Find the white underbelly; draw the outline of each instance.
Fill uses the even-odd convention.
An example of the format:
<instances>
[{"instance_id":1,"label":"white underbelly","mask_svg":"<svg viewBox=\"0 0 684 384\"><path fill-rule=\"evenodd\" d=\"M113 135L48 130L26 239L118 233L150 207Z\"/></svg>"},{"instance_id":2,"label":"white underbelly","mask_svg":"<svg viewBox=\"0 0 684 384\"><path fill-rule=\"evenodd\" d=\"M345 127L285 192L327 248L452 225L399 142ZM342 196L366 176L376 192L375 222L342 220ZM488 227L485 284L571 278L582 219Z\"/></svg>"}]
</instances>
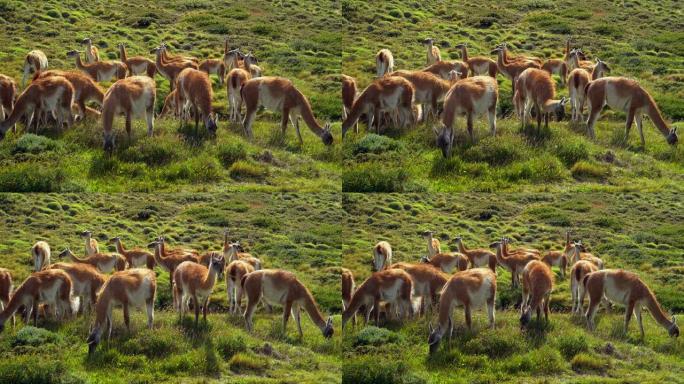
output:
<instances>
[{"instance_id":1,"label":"white underbelly","mask_svg":"<svg viewBox=\"0 0 684 384\"><path fill-rule=\"evenodd\" d=\"M401 289L403 285L403 280L396 280L391 286L381 290L380 293L380 300L388 302L395 302L399 298L401 293Z\"/></svg>"},{"instance_id":2,"label":"white underbelly","mask_svg":"<svg viewBox=\"0 0 684 384\"><path fill-rule=\"evenodd\" d=\"M261 85L259 91L259 105L263 106L267 109L273 111L282 111L284 101L284 97L274 97L269 90L265 86Z\"/></svg>"},{"instance_id":3,"label":"white underbelly","mask_svg":"<svg viewBox=\"0 0 684 384\"><path fill-rule=\"evenodd\" d=\"M284 305L288 294L288 289L278 289L271 283L269 279L262 279L262 296L265 301L270 304Z\"/></svg>"},{"instance_id":4,"label":"white underbelly","mask_svg":"<svg viewBox=\"0 0 684 384\"><path fill-rule=\"evenodd\" d=\"M133 291L129 291L128 296L129 304L136 307L141 307L146 304L146 301L150 298L151 286L150 288L151 283L149 279L145 278L138 289Z\"/></svg>"},{"instance_id":5,"label":"white underbelly","mask_svg":"<svg viewBox=\"0 0 684 384\"><path fill-rule=\"evenodd\" d=\"M141 64L129 66L133 74L136 75L146 74L147 68L147 64L145 63Z\"/></svg>"},{"instance_id":6,"label":"white underbelly","mask_svg":"<svg viewBox=\"0 0 684 384\"><path fill-rule=\"evenodd\" d=\"M612 279L608 278L605 278L604 283L604 293L607 298L611 301L617 303L623 304L627 304L628 299L630 294L630 290L621 290L617 288Z\"/></svg>"},{"instance_id":7,"label":"white underbelly","mask_svg":"<svg viewBox=\"0 0 684 384\"><path fill-rule=\"evenodd\" d=\"M398 86L392 93L388 95L384 95L380 100L380 105L382 110L393 110L397 109L399 105L401 100L401 96L403 92L403 88Z\"/></svg>"},{"instance_id":8,"label":"white underbelly","mask_svg":"<svg viewBox=\"0 0 684 384\"><path fill-rule=\"evenodd\" d=\"M480 287L474 290L469 290L471 301L471 306L475 308L480 307L485 304L491 293L491 282L489 279L485 279Z\"/></svg>"}]
</instances>

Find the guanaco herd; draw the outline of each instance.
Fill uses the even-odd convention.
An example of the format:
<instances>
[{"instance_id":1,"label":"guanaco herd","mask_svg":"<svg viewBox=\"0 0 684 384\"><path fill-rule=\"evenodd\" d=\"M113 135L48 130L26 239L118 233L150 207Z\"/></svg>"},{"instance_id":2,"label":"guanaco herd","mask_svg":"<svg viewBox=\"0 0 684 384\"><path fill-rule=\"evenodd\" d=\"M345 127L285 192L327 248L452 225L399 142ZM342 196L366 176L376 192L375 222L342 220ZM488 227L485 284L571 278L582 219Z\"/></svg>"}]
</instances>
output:
<instances>
[{"instance_id":1,"label":"guanaco herd","mask_svg":"<svg viewBox=\"0 0 684 384\"><path fill-rule=\"evenodd\" d=\"M504 237L485 248L466 248L461 236L455 238L459 252L442 251L439 240L433 237L433 231L423 233L427 243L427 255L415 263L393 262L392 246L386 241L380 241L372 248L372 275L357 286L352 271L342 268L342 330L350 319L354 325L357 313L361 310L367 323L373 314L375 322L379 326L381 311L389 319L394 318L403 319L429 313L433 302L438 302L438 322L435 328L430 322L428 344L430 353L437 351L443 336L452 337L455 325L452 314L456 306L464 307L466 327L472 330L472 310L486 306L489 327L495 328L495 302L497 287L497 266L509 271L512 277L512 287L516 288L521 284L520 324L523 329L528 326L535 311L539 322L543 311L545 323L549 321L549 305L556 278L550 267L558 267L561 279L565 278L570 265L570 284L572 299L572 314L584 316L590 330L596 329L594 320L599 304L617 303L626 307L624 327L626 333L632 314L636 316L642 339L644 335L641 312L646 307L658 324L665 328L672 337L679 337L679 329L674 316L670 320L649 287L634 273L620 269L605 269L601 259L588 252L581 241L573 241L568 230L562 249L544 252L529 248L510 249L511 239ZM584 313L584 298L589 295L588 307Z\"/></svg>"},{"instance_id":2,"label":"guanaco herd","mask_svg":"<svg viewBox=\"0 0 684 384\"><path fill-rule=\"evenodd\" d=\"M212 109L213 89L209 75L217 75L219 87L226 86L230 122L242 122L246 137L253 139L252 126L260 106L282 114L281 128L284 134L289 122L294 126L299 142L304 144L299 127L300 116L309 129L326 145L332 144L333 140L329 123L322 125L315 119L309 100L288 78L264 75L257 59L251 52L244 54L238 49L230 49L227 38L225 39L223 57L200 60L194 57L168 54L168 46L164 43L150 51L155 55L154 60L141 56L129 57L125 45L119 44L119 60L101 60L97 47L89 37L82 41L85 51L69 50L65 55L74 61L76 70L48 70L47 54L39 50L29 51L24 62L20 94L14 80L0 73L0 140L11 127L16 134L16 123L21 120L25 122L27 132L47 124L51 116L57 129L68 128L84 117L102 118L104 149L110 152L114 146L113 124L115 116L124 115L127 135L130 139L132 118L144 118L147 126L147 136L153 136L157 94L155 73L169 81L170 93L166 96L160 117L171 115L185 122L194 116L196 130L200 120L211 134L217 134L218 114ZM115 81L105 92L98 83L111 81ZM88 102L101 106L101 112L88 106ZM32 82L26 87L27 78L33 73ZM244 118L241 111L243 103L246 108Z\"/></svg>"},{"instance_id":3,"label":"guanaco herd","mask_svg":"<svg viewBox=\"0 0 684 384\"><path fill-rule=\"evenodd\" d=\"M473 119L487 114L491 136L496 135L496 110L500 90L495 76L499 73L512 82L512 101L516 115L525 128L529 116L535 111L538 131L543 119L547 128L549 118L564 119L566 106L570 104L573 123L584 120L584 104L588 104L587 133L593 140L595 136L594 126L604 106L626 113L625 140L629 137L630 128L635 120L643 147L645 142L642 126L642 116L646 114L671 145L678 142L676 127L669 128L651 95L632 78L607 76L611 70L607 63L597 58L595 62L588 61L580 48L571 49L570 38L566 43L563 57L545 60L527 56L512 56L505 42L497 46L490 52L496 55L496 60L484 56L470 57L466 43L457 44L462 60L443 61L438 47L434 45L434 39L429 38L422 41L427 50L426 67L417 71L395 70L393 53L384 47L375 56L377 78L359 93L355 79L342 74L343 117L342 136L353 126L358 134L358 120L365 114L369 133L374 127L377 134L381 133L383 124L390 120L398 129L415 125L419 120L428 121L430 115L439 116L440 124L432 127L436 137L436 142L445 157L450 156L454 142L456 117L464 116L469 137L473 141ZM560 76L560 87L568 87L569 97L557 98L554 74ZM441 115L436 109L441 102Z\"/></svg>"},{"instance_id":4,"label":"guanaco herd","mask_svg":"<svg viewBox=\"0 0 684 384\"><path fill-rule=\"evenodd\" d=\"M230 241L227 228L224 232L222 249L203 253L191 249L167 247L164 236L160 236L148 245L153 252L140 248L126 248L119 236L109 239L118 252L102 252L89 230L81 234L85 243L85 257L78 257L68 248L58 254L58 260L66 258L69 262L51 262L51 248L46 241L38 241L31 247L33 272L14 290L10 271L0 267L0 333L9 317L15 325L14 314L22 312L26 324L32 319L36 326L39 313L50 314L59 320L73 317L80 311L87 316L94 308L95 316L87 341L90 353L94 352L104 332L108 340L113 332L112 311L115 305L122 307L125 326L130 331L130 308L145 308L147 316L147 328L154 329L154 307L157 289L155 266L159 266L169 273L173 306L182 319L192 303L197 326L200 308L205 322L210 298L218 280L225 274L229 312L235 314L243 310L242 297L246 296L244 315L247 330L252 332L254 314L258 303L283 306L283 330L287 331L287 323L291 313L294 317L300 337L304 337L300 317L302 309L306 312L325 338L331 338L334 333L332 319L323 317L312 294L294 273L279 269L264 269L260 259L244 251L239 241Z\"/></svg>"}]
</instances>

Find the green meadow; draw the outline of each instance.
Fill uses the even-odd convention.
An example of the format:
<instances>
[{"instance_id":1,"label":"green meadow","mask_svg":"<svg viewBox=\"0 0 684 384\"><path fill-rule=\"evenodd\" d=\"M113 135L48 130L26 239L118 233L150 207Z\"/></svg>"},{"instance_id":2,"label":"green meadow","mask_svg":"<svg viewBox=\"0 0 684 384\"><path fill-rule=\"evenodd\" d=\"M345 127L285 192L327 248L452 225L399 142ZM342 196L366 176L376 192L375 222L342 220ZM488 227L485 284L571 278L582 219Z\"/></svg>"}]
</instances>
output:
<instances>
[{"instance_id":1,"label":"green meadow","mask_svg":"<svg viewBox=\"0 0 684 384\"><path fill-rule=\"evenodd\" d=\"M339 119L341 112L336 74L340 71L341 21L339 8L331 1L308 1L288 2L259 0L252 2L216 1L168 1L104 2L91 0L30 2L2 0L0 4L0 23L4 30L0 37L0 72L20 81L25 54L32 49L41 49L47 54L50 69L75 69L74 61L65 57L70 49L84 49L80 41L90 36L99 49L101 60L118 59L118 43L125 43L129 56L141 55L154 59L150 50L163 42L168 43L172 54L193 55L201 59L222 57L224 37L228 37L230 46L256 55L265 75L288 77L308 97L319 122L333 121L333 135L338 143L327 147L303 125L302 130L304 145L300 147L292 125L281 135L279 116L267 111L258 114L254 128L255 141L246 141L241 124L229 122L226 88L218 86L217 76L211 75L214 86L213 108L222 116L216 138L210 138L204 127L181 126L180 122L169 118L156 119L154 139L147 139L144 121L133 121L133 140L126 139L123 118L115 119L116 149L112 156L103 155L102 121L87 120L64 132L55 132L54 127L45 127L39 132L42 137L10 135L0 144L0 191L21 192L96 192L227 191L335 191L340 189L341 159ZM169 91L169 81L157 74L157 112L161 111L164 99Z\"/></svg>"},{"instance_id":2,"label":"green meadow","mask_svg":"<svg viewBox=\"0 0 684 384\"><path fill-rule=\"evenodd\" d=\"M473 311L473 332L466 329L462 306L454 310L455 335L450 343L443 342L438 352L428 358L428 325L437 321L436 314L418 319L383 323L380 330L372 322L364 327L360 316L356 327L346 328L343 339L343 383L631 383L682 382L684 371L684 346L681 340L672 338L644 311L645 338L641 339L634 317L627 334L623 334L624 308L616 304L608 313L602 309L597 313L597 332L589 332L581 317L571 316L570 278L562 279L554 266L555 285L551 298L550 324L533 322L529 330L521 331L515 305L520 301L521 289L511 289L511 273L497 267L496 329L489 331L485 309ZM485 247L502 236L512 237L514 247L532 247L545 251L562 249L566 230L573 230L573 239L579 239L610 268L622 268L636 272L651 287L665 310L681 314L684 309L684 300L681 293L684 288L684 253L682 204L676 192L646 193L637 192L580 194L566 192L562 193L500 194L346 194L342 201L346 214L342 264L354 272L357 286L370 275L371 248L380 240L389 241L393 248L393 261L417 262L427 251L427 244L420 234L431 229L440 241L442 251L458 251L454 237L461 235L467 248Z\"/></svg>"},{"instance_id":3,"label":"green meadow","mask_svg":"<svg viewBox=\"0 0 684 384\"><path fill-rule=\"evenodd\" d=\"M342 72L356 78L360 92L371 82L375 73L375 53L383 47L393 51L395 70L417 70L425 67L426 53L421 41L428 37L434 38L444 60L460 60L459 43L467 43L470 56L487 56L498 43L507 42L512 54L562 59L566 38L572 37L574 47L581 47L591 60L598 58L607 62L612 70L611 75L633 77L653 95L666 120L681 129L684 116L684 51L680 4L676 1L554 1L550 0L500 1L461 1L454 3L439 1L408 2L395 0L380 3L346 0L342 2L342 15L346 23L342 56ZM538 132L529 126L523 128L517 118L512 117L511 81L498 74L500 91L497 115L497 138L489 138L486 118L475 119L475 143L467 140L464 117L456 120L455 155L445 160L436 146L432 125L442 123L431 121L403 131L389 126L382 138L366 132L364 121L358 134L351 133L344 143L343 192L454 192L481 191L488 192L566 190L585 191L662 190L681 189L684 172L684 148L670 146L647 118L643 123L647 146L642 148L635 125L628 140L624 140L625 114L606 109L596 126L597 140L592 142L586 134L586 123L570 124L568 115L566 121L551 123L548 130ZM558 98L568 95L567 89L557 87Z\"/></svg>"},{"instance_id":4,"label":"green meadow","mask_svg":"<svg viewBox=\"0 0 684 384\"><path fill-rule=\"evenodd\" d=\"M221 250L223 228L229 228L231 240L240 240L247 251L260 258L265 268L282 268L292 271L311 290L323 315L333 315L336 333L332 339L325 339L306 314L301 317L305 336L300 339L292 318L285 333L282 328L282 310L276 306L271 314L260 309L255 313L255 333L247 333L241 316L228 315L225 280L217 281L211 301L208 322L195 326L191 315L182 320L172 309L168 273L158 267L154 330L147 330L145 313L132 310L131 333L126 332L120 308L114 308L114 331L110 342L103 342L93 356L88 356L86 340L93 318L88 316L60 323L50 319L39 319L38 329L26 325L18 318L16 328L9 321L0 337L0 383L157 383L161 382L304 383L340 382L341 339L339 335L339 312L340 222L343 217L340 201L334 194L212 194L2 194L0 212L3 242L0 246L0 266L11 270L16 288L32 270L30 247L36 240L46 240L51 244L53 263L62 249L69 247L78 255L82 255L84 245L79 233L85 229L93 231L102 251L115 251L108 240L119 235L127 248L144 247L158 235L166 235L171 247L191 247L200 251Z\"/></svg>"}]
</instances>

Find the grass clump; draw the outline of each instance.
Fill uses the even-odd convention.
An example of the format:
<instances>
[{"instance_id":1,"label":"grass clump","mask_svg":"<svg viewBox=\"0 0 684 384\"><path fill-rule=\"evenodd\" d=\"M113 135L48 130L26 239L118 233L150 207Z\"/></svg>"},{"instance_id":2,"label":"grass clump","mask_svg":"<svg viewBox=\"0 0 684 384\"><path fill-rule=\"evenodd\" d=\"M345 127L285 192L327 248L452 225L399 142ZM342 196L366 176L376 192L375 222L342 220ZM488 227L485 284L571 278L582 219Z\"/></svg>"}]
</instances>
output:
<instances>
[{"instance_id":1,"label":"grass clump","mask_svg":"<svg viewBox=\"0 0 684 384\"><path fill-rule=\"evenodd\" d=\"M119 160L127 162L143 162L150 166L160 166L168 164L180 158L181 158L181 148L178 144L168 140L162 140L158 138L145 138L140 140L133 146L126 148L119 156Z\"/></svg>"},{"instance_id":2,"label":"grass clump","mask_svg":"<svg viewBox=\"0 0 684 384\"><path fill-rule=\"evenodd\" d=\"M241 181L246 180L261 180L265 179L269 175L269 171L267 167L261 164L252 161L244 160L239 160L230 165L230 177L235 180Z\"/></svg>"},{"instance_id":3,"label":"grass clump","mask_svg":"<svg viewBox=\"0 0 684 384\"><path fill-rule=\"evenodd\" d=\"M371 384L414 384L425 383L426 381L413 374L408 365L404 362L396 359L390 360L377 356L361 356L347 361L343 366L342 371L342 383Z\"/></svg>"},{"instance_id":4,"label":"grass clump","mask_svg":"<svg viewBox=\"0 0 684 384\"><path fill-rule=\"evenodd\" d=\"M216 159L206 156L198 156L183 162L171 165L165 169L164 174L165 178L170 181L176 181L180 180L188 182L199 183L205 183L221 180L221 168Z\"/></svg>"},{"instance_id":5,"label":"grass clump","mask_svg":"<svg viewBox=\"0 0 684 384\"><path fill-rule=\"evenodd\" d=\"M127 341L119 348L122 353L129 354L137 354L144 355L150 358L164 357L179 351L181 349L179 345L179 335L174 332L165 331L145 332L141 332L133 338Z\"/></svg>"},{"instance_id":6,"label":"grass clump","mask_svg":"<svg viewBox=\"0 0 684 384\"><path fill-rule=\"evenodd\" d=\"M549 154L544 154L540 156L530 159L526 161L513 164L508 168L504 170L504 177L508 180L512 182L520 180L526 180L537 183L545 183L559 181L565 178L566 171L559 159Z\"/></svg>"},{"instance_id":7,"label":"grass clump","mask_svg":"<svg viewBox=\"0 0 684 384\"><path fill-rule=\"evenodd\" d=\"M574 164L571 169L571 173L574 178L579 180L594 179L605 179L611 175L611 170L608 166L590 161L586 161L582 160Z\"/></svg>"},{"instance_id":8,"label":"grass clump","mask_svg":"<svg viewBox=\"0 0 684 384\"><path fill-rule=\"evenodd\" d=\"M523 351L527 348L519 335L508 333L503 333L489 330L482 333L475 338L468 340L462 348L464 352L470 354L485 355L491 358L503 358Z\"/></svg>"},{"instance_id":9,"label":"grass clump","mask_svg":"<svg viewBox=\"0 0 684 384\"><path fill-rule=\"evenodd\" d=\"M66 178L64 170L58 166L50 167L41 167L31 163L14 164L11 168L0 169L0 192L59 192Z\"/></svg>"},{"instance_id":10,"label":"grass clump","mask_svg":"<svg viewBox=\"0 0 684 384\"><path fill-rule=\"evenodd\" d=\"M382 136L371 133L365 136L352 146L351 154L356 155L366 153L380 154L385 152L402 150L405 146L402 143L386 136Z\"/></svg>"},{"instance_id":11,"label":"grass clump","mask_svg":"<svg viewBox=\"0 0 684 384\"><path fill-rule=\"evenodd\" d=\"M39 356L31 355L22 355L18 356L14 356L10 359L3 359L0 363L0 382L4 383L23 384L51 384L74 383L82 383L83 381L70 375L64 363L58 360L46 359Z\"/></svg>"},{"instance_id":12,"label":"grass clump","mask_svg":"<svg viewBox=\"0 0 684 384\"><path fill-rule=\"evenodd\" d=\"M61 144L57 141L44 136L40 136L28 133L21 136L15 143L11 151L12 154L23 153L29 153L34 154L61 149Z\"/></svg>"},{"instance_id":13,"label":"grass clump","mask_svg":"<svg viewBox=\"0 0 684 384\"><path fill-rule=\"evenodd\" d=\"M494 137L488 136L466 150L463 154L463 159L472 162L485 162L493 166L506 165L524 158L524 151L525 145L522 139L516 136L508 138L504 140L498 137Z\"/></svg>"},{"instance_id":14,"label":"grass clump","mask_svg":"<svg viewBox=\"0 0 684 384\"><path fill-rule=\"evenodd\" d=\"M247 352L247 345L245 340L243 336L237 335L239 336L223 336L219 338L216 342L216 347L219 353L223 359L227 360L231 358L238 353Z\"/></svg>"},{"instance_id":15,"label":"grass clump","mask_svg":"<svg viewBox=\"0 0 684 384\"><path fill-rule=\"evenodd\" d=\"M398 334L387 329L373 326L367 326L357 334L354 342L354 346L366 346L364 345L377 346L393 343L398 343L402 341L402 337Z\"/></svg>"},{"instance_id":16,"label":"grass clump","mask_svg":"<svg viewBox=\"0 0 684 384\"><path fill-rule=\"evenodd\" d=\"M571 362L571 366L574 371L580 373L586 374L597 373L601 374L606 372L611 366L611 362L606 358L595 354L585 353L580 353L575 355Z\"/></svg>"},{"instance_id":17,"label":"grass clump","mask_svg":"<svg viewBox=\"0 0 684 384\"><path fill-rule=\"evenodd\" d=\"M404 168L390 168L384 167L379 164L368 164L346 171L343 175L342 186L343 192L404 192L409 189L408 184L409 174Z\"/></svg>"},{"instance_id":18,"label":"grass clump","mask_svg":"<svg viewBox=\"0 0 684 384\"><path fill-rule=\"evenodd\" d=\"M567 138L558 139L551 149L551 150L567 167L571 167L580 160L587 160L590 155L589 145L584 138L574 137L565 137Z\"/></svg>"},{"instance_id":19,"label":"grass clump","mask_svg":"<svg viewBox=\"0 0 684 384\"><path fill-rule=\"evenodd\" d=\"M234 163L238 161L247 159L247 150L244 145L240 142L232 142L230 143L222 144L218 147L217 152L217 156L222 165L226 168L231 167Z\"/></svg>"},{"instance_id":20,"label":"grass clump","mask_svg":"<svg viewBox=\"0 0 684 384\"><path fill-rule=\"evenodd\" d=\"M231 371L241 374L252 373L257 373L265 371L269 365L269 361L260 356L257 356L252 353L244 352L239 352L232 356L229 362Z\"/></svg>"},{"instance_id":21,"label":"grass clump","mask_svg":"<svg viewBox=\"0 0 684 384\"><path fill-rule=\"evenodd\" d=\"M40 346L46 344L57 344L62 340L61 336L48 330L31 326L25 326L17 332L12 342L12 346Z\"/></svg>"},{"instance_id":22,"label":"grass clump","mask_svg":"<svg viewBox=\"0 0 684 384\"><path fill-rule=\"evenodd\" d=\"M580 353L588 351L589 347L588 343L585 336L579 333L575 334L570 334L565 336L558 339L557 347L565 359L571 359L576 355Z\"/></svg>"}]
</instances>

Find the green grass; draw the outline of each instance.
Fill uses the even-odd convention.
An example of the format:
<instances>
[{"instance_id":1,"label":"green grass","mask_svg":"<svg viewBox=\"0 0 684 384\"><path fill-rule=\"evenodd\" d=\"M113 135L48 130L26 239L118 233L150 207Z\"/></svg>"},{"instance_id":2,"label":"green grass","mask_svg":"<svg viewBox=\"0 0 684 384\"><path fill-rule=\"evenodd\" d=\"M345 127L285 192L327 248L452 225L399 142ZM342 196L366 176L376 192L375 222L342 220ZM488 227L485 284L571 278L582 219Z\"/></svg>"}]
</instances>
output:
<instances>
[{"instance_id":1,"label":"green grass","mask_svg":"<svg viewBox=\"0 0 684 384\"><path fill-rule=\"evenodd\" d=\"M293 382L339 382L341 373L341 344L339 333L341 304L338 291L342 211L336 194L245 193L109 194L80 193L76 194L0 194L2 224L0 250L1 265L12 272L15 287L19 286L32 269L29 249L36 240L47 240L51 246L54 263L59 252L67 247L80 252L83 245L79 233L87 227L99 241L101 251L115 251L108 239L120 235L127 248L142 247L163 233L174 247L191 247L200 251L220 250L223 228L229 228L231 239L240 240L247 251L260 258L265 268L282 268L292 271L312 292L323 314L333 316L337 334L330 340L324 338L306 314L301 315L305 338L299 339L292 317L286 333L282 329L282 311L277 306L271 315L260 308L255 315L255 333L247 334L242 316L227 315L226 281L218 281L211 300L208 324L201 323L196 329L189 315L182 323L171 309L168 273L159 268L154 330L145 329L145 314L133 310L131 334L126 332L120 308L114 308L114 332L111 342L103 342L94 355L88 358L85 341L93 318L82 317L61 324L51 320L39 319L39 328L25 326L18 317L16 329L8 322L0 338L0 381L20 383L143 382L167 382L190 381L251 383L258 382L275 383L287 378ZM271 344L271 354L264 349L266 343Z\"/></svg>"},{"instance_id":2,"label":"green grass","mask_svg":"<svg viewBox=\"0 0 684 384\"><path fill-rule=\"evenodd\" d=\"M102 123L91 119L78 123L69 131L60 134L47 127L36 136L24 137L10 133L0 145L0 191L18 192L73 191L100 192L217 191L339 191L341 182L340 105L335 74L339 73L341 45L341 15L332 1L274 2L265 0L238 3L176 0L163 5L153 0L105 5L98 1L47 1L38 3L9 0L0 2L0 18L7 31L0 36L2 73L20 81L24 56L30 49L41 49L47 54L51 69L73 69L75 64L64 56L68 49L82 49L79 42L84 37L91 36L103 59L118 59L117 43L126 42L129 56L140 55L150 57L149 51L163 41L168 43L175 54L193 55L199 58L221 58L225 36L231 46L254 52L265 75L288 77L308 97L319 122L332 121L336 143L328 148L302 124L304 145L300 146L291 126L284 136L278 134L280 117L268 111L260 112L253 127L255 139L251 143L244 138L242 125L228 121L226 89L219 87L215 76L211 76L214 84L213 108L223 116L216 139L209 138L204 127L197 131L192 127L179 128L179 121L165 118L156 120L154 140L145 138L146 129L143 121L133 120L133 140L126 139L123 119L115 119L116 151L110 159L102 154ZM230 167L236 160L251 160L266 171L261 178L231 178ZM157 74L157 113L169 89L169 82ZM30 168L55 170L31 175ZM197 177L187 177L199 169L203 174ZM297 28L290 28L291 20L297 20Z\"/></svg>"},{"instance_id":3,"label":"green grass","mask_svg":"<svg viewBox=\"0 0 684 384\"><path fill-rule=\"evenodd\" d=\"M417 262L427 248L421 233L431 229L440 241L442 251L458 251L454 238L461 235L467 248L479 248L502 236L509 236L519 247L533 247L544 251L561 249L566 229L574 230L573 239L581 239L591 252L602 258L607 268L622 268L634 271L652 288L664 308L680 314L684 309L684 301L679 293L684 289L682 226L681 203L678 192L647 193L626 191L621 193L567 193L455 194L434 193L382 194L343 194L343 208L347 214L343 232L342 265L354 271L357 287L370 275L371 248L380 240L389 241L393 249L393 261ZM549 325L534 322L527 332L520 331L519 314L515 307L521 296L520 290L511 288L511 274L500 267L497 271L497 297L496 330L488 330L485 309L473 312L474 331L466 331L462 308L455 309L456 335L450 343L444 342L436 355L428 357L428 323L436 324L437 313L418 319L382 324L380 330L372 323L365 327L361 316L355 329L350 323L343 338L343 382L423 383L462 382L558 383L563 382L680 382L684 369L684 349L680 340L671 339L649 314L644 314L645 339L641 339L634 318L626 335L622 331L624 308L617 304L611 311L599 310L597 332L588 332L582 319L569 315L572 304L568 278L562 279L554 266L555 286L551 298L551 321Z\"/></svg>"},{"instance_id":4,"label":"green grass","mask_svg":"<svg viewBox=\"0 0 684 384\"><path fill-rule=\"evenodd\" d=\"M425 67L425 51L419 40L428 37L434 38L444 60L460 59L459 43L467 42L470 56L490 56L491 49L500 42L508 42L514 54L525 54L545 58L561 58L567 35L573 36L575 46L582 47L592 60L597 57L609 63L613 75L636 78L653 96L668 121L681 128L684 114L684 78L680 28L677 23L676 2L641 1L622 4L606 0L584 4L568 1L461 1L456 8L442 1L408 2L397 0L380 3L346 0L342 4L342 15L348 22L343 38L342 72L356 78L360 91L373 80L375 72L374 54L381 48L389 48L393 53L396 69L416 70ZM392 175L395 169L402 169L405 184L420 185L422 190L438 192L491 192L563 190L594 191L633 189L656 191L676 188L680 191L684 182L684 148L670 147L648 119L644 123L647 148L642 148L634 125L628 141L624 140L624 113L606 110L595 128L597 141L588 140L585 123L551 122L549 130L521 129L519 120L512 117L511 82L498 75L500 89L496 139L490 138L486 118L475 120L476 144L470 143L465 132L465 118L458 118L455 127L457 134L453 157L445 160L436 146L431 126L440 122L422 123L409 130L388 129L385 134L391 138L391 145L375 146L373 151L361 150L369 145L364 123L359 134L350 133L344 144L343 191L364 192L370 189L368 185L345 182L368 169ZM559 96L567 96L568 89L557 87ZM551 164L546 168L540 168L540 163Z\"/></svg>"}]
</instances>

